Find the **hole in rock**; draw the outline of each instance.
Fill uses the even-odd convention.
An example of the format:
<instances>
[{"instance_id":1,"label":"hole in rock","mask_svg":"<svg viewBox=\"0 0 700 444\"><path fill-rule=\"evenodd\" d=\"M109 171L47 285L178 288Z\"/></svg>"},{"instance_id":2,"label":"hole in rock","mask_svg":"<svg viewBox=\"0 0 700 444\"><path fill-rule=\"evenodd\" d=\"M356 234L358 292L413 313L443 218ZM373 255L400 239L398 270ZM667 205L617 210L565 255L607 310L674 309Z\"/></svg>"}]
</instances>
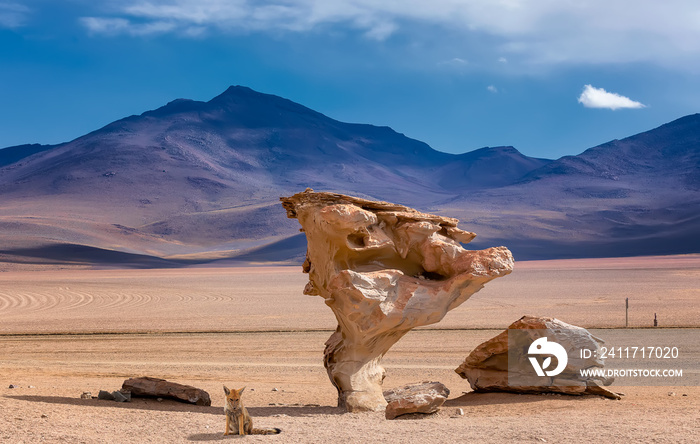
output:
<instances>
[{"instance_id":1,"label":"hole in rock","mask_svg":"<svg viewBox=\"0 0 700 444\"><path fill-rule=\"evenodd\" d=\"M352 248L360 248L365 246L365 235L361 233L353 233L349 235L348 235L347 239L348 245Z\"/></svg>"},{"instance_id":2,"label":"hole in rock","mask_svg":"<svg viewBox=\"0 0 700 444\"><path fill-rule=\"evenodd\" d=\"M442 281L448 279L448 277L443 275L439 273L433 272L424 271L422 274L423 278L424 276L427 280Z\"/></svg>"}]
</instances>

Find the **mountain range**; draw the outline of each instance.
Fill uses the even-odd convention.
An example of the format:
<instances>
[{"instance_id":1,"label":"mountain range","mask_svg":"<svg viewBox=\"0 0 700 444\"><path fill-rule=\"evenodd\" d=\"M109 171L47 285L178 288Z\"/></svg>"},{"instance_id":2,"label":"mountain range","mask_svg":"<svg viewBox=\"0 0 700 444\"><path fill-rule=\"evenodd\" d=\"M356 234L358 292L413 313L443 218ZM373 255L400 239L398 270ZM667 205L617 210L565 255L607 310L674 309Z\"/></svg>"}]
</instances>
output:
<instances>
[{"instance_id":1,"label":"mountain range","mask_svg":"<svg viewBox=\"0 0 700 444\"><path fill-rule=\"evenodd\" d=\"M136 266L166 266L222 260L285 261L302 258L306 244L296 222L287 219L278 199L309 187L398 203L460 219L462 228L476 232L475 248L506 244L518 259L535 259L688 253L700 252L700 114L687 116L647 132L594 147L578 155L554 160L527 157L512 147L488 147L457 155L444 153L386 127L340 122L286 99L235 86L207 102L178 99L158 109L127 117L69 142L57 145L24 145L0 149L0 260L24 262L121 263Z\"/></svg>"}]
</instances>

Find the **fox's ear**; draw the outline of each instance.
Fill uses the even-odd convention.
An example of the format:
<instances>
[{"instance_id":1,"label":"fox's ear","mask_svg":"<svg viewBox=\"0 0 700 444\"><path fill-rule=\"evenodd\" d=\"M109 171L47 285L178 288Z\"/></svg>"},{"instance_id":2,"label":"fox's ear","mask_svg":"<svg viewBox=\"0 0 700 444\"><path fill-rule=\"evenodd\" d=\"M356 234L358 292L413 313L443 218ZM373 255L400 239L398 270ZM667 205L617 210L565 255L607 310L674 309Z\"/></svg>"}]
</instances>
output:
<instances>
[{"instance_id":1,"label":"fox's ear","mask_svg":"<svg viewBox=\"0 0 700 444\"><path fill-rule=\"evenodd\" d=\"M238 390L238 392L239 394L243 392L245 390L246 386L244 386L244 387Z\"/></svg>"},{"instance_id":2,"label":"fox's ear","mask_svg":"<svg viewBox=\"0 0 700 444\"><path fill-rule=\"evenodd\" d=\"M223 387L225 394L225 395L229 395L230 394L230 390L224 385Z\"/></svg>"}]
</instances>

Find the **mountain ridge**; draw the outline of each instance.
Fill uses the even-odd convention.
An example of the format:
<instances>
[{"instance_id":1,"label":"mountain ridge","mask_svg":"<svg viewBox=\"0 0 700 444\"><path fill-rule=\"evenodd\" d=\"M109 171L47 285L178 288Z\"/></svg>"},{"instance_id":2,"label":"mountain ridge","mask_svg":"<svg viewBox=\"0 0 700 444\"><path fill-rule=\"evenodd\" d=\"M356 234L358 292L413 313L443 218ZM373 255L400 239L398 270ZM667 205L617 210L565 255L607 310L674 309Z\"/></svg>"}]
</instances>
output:
<instances>
[{"instance_id":1,"label":"mountain ridge","mask_svg":"<svg viewBox=\"0 0 700 444\"><path fill-rule=\"evenodd\" d=\"M74 140L60 145L10 147L5 157L0 149L0 191L6 203L0 210L0 241L26 250L40 244L72 244L164 258L192 255L202 258L274 258L274 245L278 245L284 260L298 243L291 240L298 228L286 219L277 199L309 187L385 200L460 218L465 228L479 233L476 247L499 241L512 248L518 258L574 257L584 251L586 255L637 254L644 241L662 245L664 239L683 239L696 234L700 162L700 114L690 115L648 131L591 148L578 155L553 160L528 157L512 147L486 147L461 154L443 153L384 126L340 122L292 101L237 85L206 102L178 98L157 109L120 119ZM667 255L684 242L675 240ZM669 248L649 248L651 254Z\"/></svg>"}]
</instances>

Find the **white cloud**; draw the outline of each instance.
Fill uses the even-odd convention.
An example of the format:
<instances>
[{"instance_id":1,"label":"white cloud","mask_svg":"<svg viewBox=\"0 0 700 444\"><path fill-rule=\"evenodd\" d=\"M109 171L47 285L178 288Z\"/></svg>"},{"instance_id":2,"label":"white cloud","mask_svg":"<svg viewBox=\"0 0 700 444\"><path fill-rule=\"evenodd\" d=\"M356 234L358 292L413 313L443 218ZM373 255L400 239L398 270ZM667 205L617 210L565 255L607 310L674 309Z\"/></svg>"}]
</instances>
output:
<instances>
[{"instance_id":1,"label":"white cloud","mask_svg":"<svg viewBox=\"0 0 700 444\"><path fill-rule=\"evenodd\" d=\"M319 26L344 24L353 29L359 30L365 37L376 40L385 40L400 28L393 19L398 15L385 13L364 1L314 0L158 0L147 1L137 0L123 7L117 15L119 19L129 21L128 26L118 28L125 33L134 33L132 29L137 29L150 21L173 24L171 30L190 35L193 28L199 31L193 35L201 36L203 27L226 31L277 31L308 32ZM116 30L111 27L93 27L94 22L82 20L83 24L92 32L107 32L112 33ZM117 17L105 17L104 20L109 20Z\"/></svg>"},{"instance_id":2,"label":"white cloud","mask_svg":"<svg viewBox=\"0 0 700 444\"><path fill-rule=\"evenodd\" d=\"M20 27L24 25L31 10L25 6L17 3L9 2L0 2L0 28L8 28L12 29Z\"/></svg>"},{"instance_id":3,"label":"white cloud","mask_svg":"<svg viewBox=\"0 0 700 444\"><path fill-rule=\"evenodd\" d=\"M472 42L487 42L490 51L502 54L500 61L504 63L515 54L518 60L533 65L644 62L700 67L700 3L695 0L589 0L585 1L539 0L385 0L126 0L116 13L103 18L108 19L119 18L129 20L129 25L120 31L128 33L149 22L172 24L170 31L184 33L193 27L229 31L272 31L307 32L312 30L342 27L355 30L364 37L383 40L403 31L419 42L425 37L446 36L439 44L456 52ZM434 33L430 36L418 35L417 29Z\"/></svg>"},{"instance_id":4,"label":"white cloud","mask_svg":"<svg viewBox=\"0 0 700 444\"><path fill-rule=\"evenodd\" d=\"M596 88L589 84L587 84L578 99L578 102L589 108L602 108L614 110L618 109L627 108L636 109L645 107L645 105L639 102L632 100L627 97L614 93L608 92L602 88Z\"/></svg>"},{"instance_id":5,"label":"white cloud","mask_svg":"<svg viewBox=\"0 0 700 444\"><path fill-rule=\"evenodd\" d=\"M452 58L452 59L439 62L438 64L443 66L462 67L467 65L468 61L462 58L456 57Z\"/></svg>"},{"instance_id":6,"label":"white cloud","mask_svg":"<svg viewBox=\"0 0 700 444\"><path fill-rule=\"evenodd\" d=\"M366 37L376 40L381 41L385 40L399 28L396 24L389 22L380 22L367 31L365 34Z\"/></svg>"},{"instance_id":7,"label":"white cloud","mask_svg":"<svg viewBox=\"0 0 700 444\"><path fill-rule=\"evenodd\" d=\"M120 18L111 18L89 17L82 17L80 20L85 27L92 32L111 34L120 32L128 28L129 24L128 20Z\"/></svg>"},{"instance_id":8,"label":"white cloud","mask_svg":"<svg viewBox=\"0 0 700 444\"><path fill-rule=\"evenodd\" d=\"M498 93L498 91L497 87L493 85L489 85L486 89L490 92L494 93Z\"/></svg>"},{"instance_id":9,"label":"white cloud","mask_svg":"<svg viewBox=\"0 0 700 444\"><path fill-rule=\"evenodd\" d=\"M184 35L188 36L189 37L201 37L205 35L207 30L206 27L200 26L191 26L184 29Z\"/></svg>"},{"instance_id":10,"label":"white cloud","mask_svg":"<svg viewBox=\"0 0 700 444\"><path fill-rule=\"evenodd\" d=\"M274 19L275 15L274 11L286 9L281 6L269 4L257 7L249 6L247 1L235 0L228 1L218 0L180 0L168 1L156 0L154 1L136 1L122 9L125 13L134 17L147 18L158 20L168 20L192 23L201 25L227 21L234 21L250 17L259 14L263 20Z\"/></svg>"},{"instance_id":11,"label":"white cloud","mask_svg":"<svg viewBox=\"0 0 700 444\"><path fill-rule=\"evenodd\" d=\"M171 31L177 26L173 23L158 21L154 21L146 23L133 23L126 19L116 18L84 17L80 19L84 26L93 33L108 34L114 35L123 33L135 36L140 36L154 34L159 34ZM189 29L185 30L186 34Z\"/></svg>"},{"instance_id":12,"label":"white cloud","mask_svg":"<svg viewBox=\"0 0 700 444\"><path fill-rule=\"evenodd\" d=\"M508 63L508 60L504 57L499 57L498 62L501 63Z\"/></svg>"}]
</instances>

